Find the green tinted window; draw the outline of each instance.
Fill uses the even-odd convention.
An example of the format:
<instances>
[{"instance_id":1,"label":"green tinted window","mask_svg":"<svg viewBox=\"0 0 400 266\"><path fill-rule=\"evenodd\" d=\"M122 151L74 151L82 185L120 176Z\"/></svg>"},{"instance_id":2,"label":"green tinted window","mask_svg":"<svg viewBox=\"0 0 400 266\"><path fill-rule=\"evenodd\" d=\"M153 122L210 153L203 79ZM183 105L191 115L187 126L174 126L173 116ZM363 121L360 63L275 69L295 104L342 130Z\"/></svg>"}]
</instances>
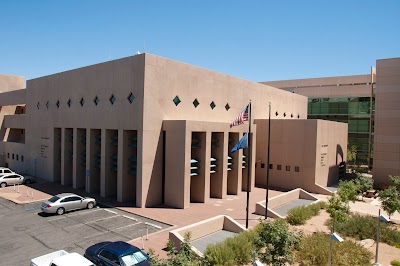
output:
<instances>
[{"instance_id":1,"label":"green tinted window","mask_svg":"<svg viewBox=\"0 0 400 266\"><path fill-rule=\"evenodd\" d=\"M349 102L348 107L348 113L351 114L358 114L358 109L359 103L357 102Z\"/></svg>"},{"instance_id":2,"label":"green tinted window","mask_svg":"<svg viewBox=\"0 0 400 266\"><path fill-rule=\"evenodd\" d=\"M330 102L329 105L329 113L332 114L338 114L338 102Z\"/></svg>"}]
</instances>

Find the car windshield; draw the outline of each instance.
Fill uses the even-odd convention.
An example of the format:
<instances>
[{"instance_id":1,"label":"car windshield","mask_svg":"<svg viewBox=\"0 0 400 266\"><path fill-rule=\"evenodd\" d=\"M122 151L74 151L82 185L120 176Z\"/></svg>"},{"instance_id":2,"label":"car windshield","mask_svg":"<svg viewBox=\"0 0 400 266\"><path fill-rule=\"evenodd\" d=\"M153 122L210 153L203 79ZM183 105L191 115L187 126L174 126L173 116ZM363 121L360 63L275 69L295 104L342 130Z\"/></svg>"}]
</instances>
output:
<instances>
[{"instance_id":1,"label":"car windshield","mask_svg":"<svg viewBox=\"0 0 400 266\"><path fill-rule=\"evenodd\" d=\"M59 197L55 196L53 197L47 201L53 202L53 203L60 199Z\"/></svg>"},{"instance_id":2,"label":"car windshield","mask_svg":"<svg viewBox=\"0 0 400 266\"><path fill-rule=\"evenodd\" d=\"M138 250L139 251L134 251L134 252L123 255L121 258L123 262L126 266L130 266L135 265L141 262L148 260L148 256L144 253L142 251Z\"/></svg>"}]
</instances>

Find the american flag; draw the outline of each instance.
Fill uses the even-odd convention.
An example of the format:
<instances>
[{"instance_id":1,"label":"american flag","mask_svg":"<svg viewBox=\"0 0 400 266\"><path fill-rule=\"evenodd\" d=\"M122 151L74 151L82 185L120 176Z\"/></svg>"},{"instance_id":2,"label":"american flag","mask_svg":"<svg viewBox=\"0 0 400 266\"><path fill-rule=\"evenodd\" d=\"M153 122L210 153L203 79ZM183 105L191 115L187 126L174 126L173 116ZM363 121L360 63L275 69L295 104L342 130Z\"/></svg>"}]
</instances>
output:
<instances>
[{"instance_id":1,"label":"american flag","mask_svg":"<svg viewBox=\"0 0 400 266\"><path fill-rule=\"evenodd\" d=\"M242 124L246 121L248 121L249 115L249 106L248 104L232 122L231 121L230 127L237 126Z\"/></svg>"}]
</instances>

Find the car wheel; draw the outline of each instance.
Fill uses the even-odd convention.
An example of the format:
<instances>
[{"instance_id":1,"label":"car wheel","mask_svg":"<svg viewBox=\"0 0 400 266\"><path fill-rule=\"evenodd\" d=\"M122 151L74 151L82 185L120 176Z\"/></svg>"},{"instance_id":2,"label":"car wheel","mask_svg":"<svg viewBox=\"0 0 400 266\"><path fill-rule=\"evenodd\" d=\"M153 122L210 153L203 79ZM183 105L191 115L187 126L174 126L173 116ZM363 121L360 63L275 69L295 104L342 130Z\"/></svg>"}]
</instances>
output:
<instances>
[{"instance_id":1,"label":"car wheel","mask_svg":"<svg viewBox=\"0 0 400 266\"><path fill-rule=\"evenodd\" d=\"M93 202L89 202L87 205L88 210L89 209L92 209L94 207L94 203Z\"/></svg>"},{"instance_id":2,"label":"car wheel","mask_svg":"<svg viewBox=\"0 0 400 266\"><path fill-rule=\"evenodd\" d=\"M30 179L27 179L25 182L25 184L31 184L32 183Z\"/></svg>"},{"instance_id":3,"label":"car wheel","mask_svg":"<svg viewBox=\"0 0 400 266\"><path fill-rule=\"evenodd\" d=\"M4 188L8 185L4 182L0 184L1 189L2 188Z\"/></svg>"},{"instance_id":4,"label":"car wheel","mask_svg":"<svg viewBox=\"0 0 400 266\"><path fill-rule=\"evenodd\" d=\"M58 208L57 211L58 216L59 215L63 215L65 213L65 209L63 208Z\"/></svg>"}]
</instances>

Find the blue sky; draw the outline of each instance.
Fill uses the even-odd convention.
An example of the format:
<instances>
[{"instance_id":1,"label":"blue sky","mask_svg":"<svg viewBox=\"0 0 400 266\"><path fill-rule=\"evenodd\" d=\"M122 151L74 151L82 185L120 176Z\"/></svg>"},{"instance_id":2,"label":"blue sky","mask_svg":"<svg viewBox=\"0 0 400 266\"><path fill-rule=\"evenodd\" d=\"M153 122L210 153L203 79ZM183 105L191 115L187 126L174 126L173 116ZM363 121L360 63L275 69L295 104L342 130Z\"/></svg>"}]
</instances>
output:
<instances>
[{"instance_id":1,"label":"blue sky","mask_svg":"<svg viewBox=\"0 0 400 266\"><path fill-rule=\"evenodd\" d=\"M375 66L376 59L400 57L400 1L342 0L294 1L227 1L218 0L184 1L167 0L151 1L94 0L76 1L42 1L0 0L0 73L20 75L30 79L71 69L132 55L139 51L143 51L254 81L259 81L343 75L368 74L370 66Z\"/></svg>"}]
</instances>

